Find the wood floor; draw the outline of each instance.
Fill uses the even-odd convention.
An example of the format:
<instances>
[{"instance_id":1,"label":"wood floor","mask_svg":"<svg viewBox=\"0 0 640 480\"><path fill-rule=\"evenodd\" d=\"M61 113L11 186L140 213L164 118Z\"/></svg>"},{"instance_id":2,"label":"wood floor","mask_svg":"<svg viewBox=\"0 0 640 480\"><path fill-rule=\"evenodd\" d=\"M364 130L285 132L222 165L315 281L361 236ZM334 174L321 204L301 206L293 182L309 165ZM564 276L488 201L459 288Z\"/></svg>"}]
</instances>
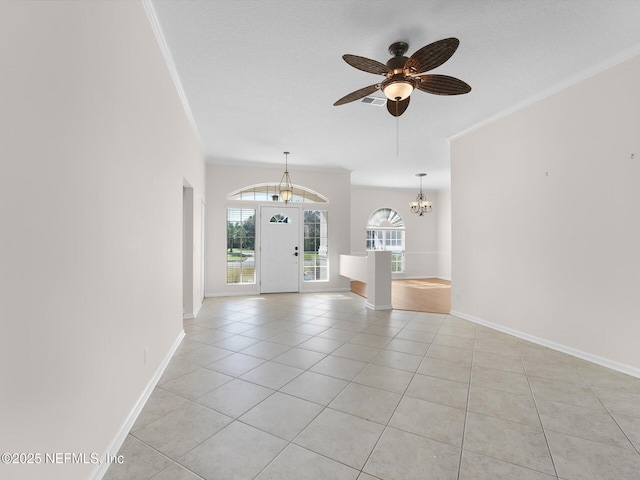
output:
<instances>
[{"instance_id":1,"label":"wood floor","mask_svg":"<svg viewBox=\"0 0 640 480\"><path fill-rule=\"evenodd\" d=\"M426 279L418 279L396 280L392 280L392 305L394 309L407 310L436 313L449 313L451 306L451 290L450 281L434 278L428 278ZM366 284L361 282L351 281L351 290L355 293L366 298Z\"/></svg>"}]
</instances>

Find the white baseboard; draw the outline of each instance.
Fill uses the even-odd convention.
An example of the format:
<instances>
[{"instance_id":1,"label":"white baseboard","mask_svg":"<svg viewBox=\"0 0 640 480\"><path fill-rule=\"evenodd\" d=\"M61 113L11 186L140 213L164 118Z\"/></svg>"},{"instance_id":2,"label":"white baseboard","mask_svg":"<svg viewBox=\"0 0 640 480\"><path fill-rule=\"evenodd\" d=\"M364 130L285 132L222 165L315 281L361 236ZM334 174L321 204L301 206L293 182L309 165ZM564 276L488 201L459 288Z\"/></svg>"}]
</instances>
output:
<instances>
[{"instance_id":1,"label":"white baseboard","mask_svg":"<svg viewBox=\"0 0 640 480\"><path fill-rule=\"evenodd\" d=\"M260 292L256 291L249 291L245 292L235 292L229 293L225 292L221 293L206 293L205 296L207 298L224 297L241 296L253 296L260 295ZM316 293L342 292L346 292L350 291L350 288L347 287L343 288L332 288L300 291L299 293L309 294Z\"/></svg>"},{"instance_id":2,"label":"white baseboard","mask_svg":"<svg viewBox=\"0 0 640 480\"><path fill-rule=\"evenodd\" d=\"M547 340L482 319L459 311L451 310L450 314L452 315L487 327L531 342L536 344L550 348L576 357L635 377L640 378L640 369L589 353Z\"/></svg>"},{"instance_id":3,"label":"white baseboard","mask_svg":"<svg viewBox=\"0 0 640 480\"><path fill-rule=\"evenodd\" d=\"M196 318L202 306L202 303L201 303L195 308L194 312L190 313L183 313L183 318L184 320Z\"/></svg>"},{"instance_id":4,"label":"white baseboard","mask_svg":"<svg viewBox=\"0 0 640 480\"><path fill-rule=\"evenodd\" d=\"M165 370L178 347L185 336L185 332L183 330L175 340L159 366L151 380L149 382L116 435L106 450L100 458L105 458L108 454L111 458L115 456L121 447L139 415ZM96 465L89 478L93 480L101 480L105 474L110 464L104 461L101 465Z\"/></svg>"},{"instance_id":5,"label":"white baseboard","mask_svg":"<svg viewBox=\"0 0 640 480\"><path fill-rule=\"evenodd\" d=\"M392 305L382 305L376 306L367 302L366 305L367 308L378 311L379 310L391 310L393 309Z\"/></svg>"},{"instance_id":6,"label":"white baseboard","mask_svg":"<svg viewBox=\"0 0 640 480\"><path fill-rule=\"evenodd\" d=\"M206 293L205 296L207 298L221 297L242 296L253 296L261 294L257 291L257 290L255 291L230 292L214 293Z\"/></svg>"},{"instance_id":7,"label":"white baseboard","mask_svg":"<svg viewBox=\"0 0 640 480\"><path fill-rule=\"evenodd\" d=\"M323 289L305 290L300 292L300 293L307 294L322 293L341 292L348 292L352 290L348 287L344 288L331 288Z\"/></svg>"}]
</instances>

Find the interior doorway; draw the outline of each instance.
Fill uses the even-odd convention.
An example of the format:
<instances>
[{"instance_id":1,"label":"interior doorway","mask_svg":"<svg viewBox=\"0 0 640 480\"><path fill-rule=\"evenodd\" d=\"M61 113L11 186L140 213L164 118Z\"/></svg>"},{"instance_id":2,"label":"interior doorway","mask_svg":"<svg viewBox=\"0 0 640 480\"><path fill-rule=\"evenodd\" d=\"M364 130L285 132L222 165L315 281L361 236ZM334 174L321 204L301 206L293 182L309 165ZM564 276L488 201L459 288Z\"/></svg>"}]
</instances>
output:
<instances>
[{"instance_id":1,"label":"interior doorway","mask_svg":"<svg viewBox=\"0 0 640 480\"><path fill-rule=\"evenodd\" d=\"M300 260L303 254L299 247L301 230L300 223L300 211L298 207L276 206L262 206L260 212L260 293L276 293L299 292L299 282Z\"/></svg>"}]
</instances>

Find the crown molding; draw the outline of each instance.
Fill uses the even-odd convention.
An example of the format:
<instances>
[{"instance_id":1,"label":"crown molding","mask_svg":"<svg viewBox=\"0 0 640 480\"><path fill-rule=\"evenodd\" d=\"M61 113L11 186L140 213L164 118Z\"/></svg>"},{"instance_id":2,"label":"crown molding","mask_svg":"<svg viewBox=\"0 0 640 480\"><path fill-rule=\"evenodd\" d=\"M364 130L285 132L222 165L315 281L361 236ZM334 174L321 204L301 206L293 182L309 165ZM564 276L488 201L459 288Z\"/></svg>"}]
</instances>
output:
<instances>
[{"instance_id":1,"label":"crown molding","mask_svg":"<svg viewBox=\"0 0 640 480\"><path fill-rule=\"evenodd\" d=\"M199 144L202 150L203 143L192 112L177 71L162 31L161 27L151 0L142 0L143 5L153 31L175 87L186 115Z\"/></svg>"}]
</instances>

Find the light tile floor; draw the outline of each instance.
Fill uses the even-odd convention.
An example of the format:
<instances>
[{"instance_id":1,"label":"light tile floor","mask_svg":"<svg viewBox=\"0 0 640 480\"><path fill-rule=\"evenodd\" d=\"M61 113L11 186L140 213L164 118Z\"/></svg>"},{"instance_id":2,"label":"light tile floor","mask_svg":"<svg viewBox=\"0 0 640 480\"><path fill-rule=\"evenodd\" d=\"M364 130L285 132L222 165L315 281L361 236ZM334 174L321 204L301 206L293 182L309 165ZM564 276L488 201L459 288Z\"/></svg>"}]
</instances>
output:
<instances>
[{"instance_id":1,"label":"light tile floor","mask_svg":"<svg viewBox=\"0 0 640 480\"><path fill-rule=\"evenodd\" d=\"M315 294L289 294L207 299L197 319L184 321L186 336L120 450L126 462L111 466L105 479L237 480L374 479L531 480L636 480L640 478L640 380L448 315L398 311L368 311L362 298L346 292Z\"/></svg>"}]
</instances>

